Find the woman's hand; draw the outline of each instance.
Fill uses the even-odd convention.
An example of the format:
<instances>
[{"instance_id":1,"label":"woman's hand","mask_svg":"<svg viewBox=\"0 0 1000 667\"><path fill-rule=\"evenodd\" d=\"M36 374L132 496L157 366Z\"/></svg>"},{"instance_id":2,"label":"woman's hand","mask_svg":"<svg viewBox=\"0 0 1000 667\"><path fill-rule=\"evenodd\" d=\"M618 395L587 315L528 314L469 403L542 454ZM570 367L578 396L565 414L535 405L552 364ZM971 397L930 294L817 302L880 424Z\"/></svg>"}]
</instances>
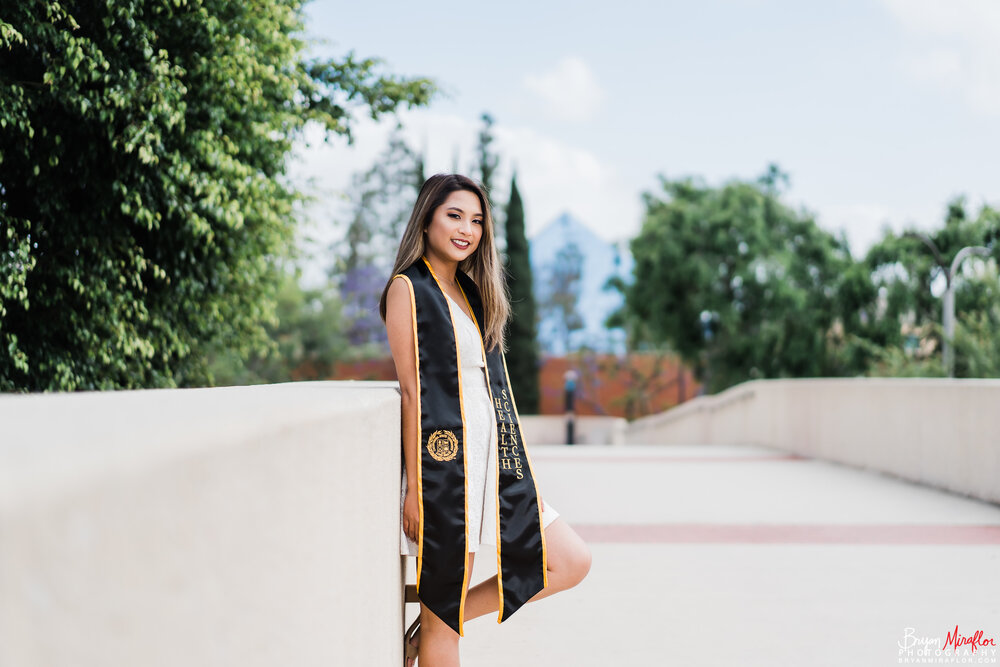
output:
<instances>
[{"instance_id":1,"label":"woman's hand","mask_svg":"<svg viewBox=\"0 0 1000 667\"><path fill-rule=\"evenodd\" d=\"M544 500L542 498L541 501L541 507L543 513L545 510Z\"/></svg>"},{"instance_id":2,"label":"woman's hand","mask_svg":"<svg viewBox=\"0 0 1000 667\"><path fill-rule=\"evenodd\" d=\"M403 513L403 529L405 534L414 542L418 542L419 520L419 507L417 495L408 486L404 500Z\"/></svg>"}]
</instances>

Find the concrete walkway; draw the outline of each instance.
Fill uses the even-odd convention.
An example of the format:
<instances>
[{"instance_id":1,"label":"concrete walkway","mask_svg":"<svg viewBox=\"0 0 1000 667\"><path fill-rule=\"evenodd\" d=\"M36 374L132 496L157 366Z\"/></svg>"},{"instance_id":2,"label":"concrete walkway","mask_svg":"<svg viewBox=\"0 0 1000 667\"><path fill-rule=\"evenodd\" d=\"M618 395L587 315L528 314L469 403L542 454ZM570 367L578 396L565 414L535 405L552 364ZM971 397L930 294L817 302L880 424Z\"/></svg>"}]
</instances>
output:
<instances>
[{"instance_id":1,"label":"concrete walkway","mask_svg":"<svg viewBox=\"0 0 1000 667\"><path fill-rule=\"evenodd\" d=\"M586 540L594 553L591 574L580 586L523 607L501 625L493 614L468 622L461 644L463 666L474 667L705 665L880 666L906 664L1000 664L1000 507L926 488L883 475L751 446L671 446L585 447L534 446L529 450L543 495ZM944 641L956 626L964 638L979 631L996 645L959 652L959 657L921 656L916 647L908 654L899 647L915 640ZM476 561L473 584L496 574L494 557ZM407 605L407 623L416 615L416 605ZM412 558L408 562L410 583L414 576Z\"/></svg>"}]
</instances>

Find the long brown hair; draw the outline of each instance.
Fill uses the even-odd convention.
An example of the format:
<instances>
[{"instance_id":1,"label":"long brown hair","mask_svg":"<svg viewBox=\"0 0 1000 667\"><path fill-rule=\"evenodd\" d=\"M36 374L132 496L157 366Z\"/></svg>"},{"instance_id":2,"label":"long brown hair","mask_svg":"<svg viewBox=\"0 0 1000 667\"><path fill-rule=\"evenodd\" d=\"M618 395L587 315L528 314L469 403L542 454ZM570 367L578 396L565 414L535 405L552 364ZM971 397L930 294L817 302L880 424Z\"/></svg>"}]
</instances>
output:
<instances>
[{"instance_id":1,"label":"long brown hair","mask_svg":"<svg viewBox=\"0 0 1000 667\"><path fill-rule=\"evenodd\" d=\"M428 178L422 186L403 234L392 271L381 296L379 306L381 318L385 322L387 292L394 276L407 268L422 257L425 251L425 235L423 231L430 225L434 213L446 200L452 192L463 190L474 193L479 198L483 213L483 229L481 239L476 251L458 264L458 270L467 274L478 286L483 306L486 327L483 333L485 348L490 351L498 343L505 352L504 330L510 311L509 298L494 240L494 222L488 197L481 184L463 175L439 173Z\"/></svg>"}]
</instances>

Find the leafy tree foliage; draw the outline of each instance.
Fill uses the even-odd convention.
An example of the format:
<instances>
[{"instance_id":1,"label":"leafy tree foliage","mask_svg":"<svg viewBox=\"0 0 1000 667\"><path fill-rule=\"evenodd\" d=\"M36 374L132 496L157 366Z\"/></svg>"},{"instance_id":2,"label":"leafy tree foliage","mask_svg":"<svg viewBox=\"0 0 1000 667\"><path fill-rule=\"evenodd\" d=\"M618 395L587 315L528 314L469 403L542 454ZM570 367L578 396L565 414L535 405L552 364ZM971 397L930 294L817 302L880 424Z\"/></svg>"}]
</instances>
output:
<instances>
[{"instance_id":1,"label":"leafy tree foliage","mask_svg":"<svg viewBox=\"0 0 1000 667\"><path fill-rule=\"evenodd\" d=\"M744 380L761 377L800 377L843 374L843 360L829 353L825 338L833 323L838 281L851 264L847 243L823 231L808 214L791 210L779 200L779 183L788 179L774 165L756 182L731 181L716 189L687 178L672 180L660 177L663 194L643 193L646 212L640 233L632 242L635 278L631 285L618 285L625 293L624 311L614 320L646 342L669 345L695 369L696 376L713 392Z\"/></svg>"},{"instance_id":2,"label":"leafy tree foliage","mask_svg":"<svg viewBox=\"0 0 1000 667\"><path fill-rule=\"evenodd\" d=\"M333 284L338 287L343 299L343 326L352 345L352 355L359 358L388 353L388 348L384 325L381 320L377 305L390 272L415 200L425 179L423 156L407 145L402 135L402 126L397 124L390 136L387 146L367 171L354 174L352 181L349 221L343 226L344 234L330 248L333 261L327 272Z\"/></svg>"},{"instance_id":3,"label":"leafy tree foliage","mask_svg":"<svg viewBox=\"0 0 1000 667\"><path fill-rule=\"evenodd\" d=\"M941 354L943 336L941 295L945 285L945 274L961 248L980 245L992 252L988 259L969 257L962 264L955 279L955 310L956 314L955 377L1000 377L1000 358L994 333L1000 326L1000 286L997 279L997 264L1000 259L1000 212L985 204L974 218L968 213L965 197L959 196L948 203L943 228L926 233L907 230L901 234L887 233L851 271L839 290L837 308L844 321L844 334L838 341L842 354L878 375L945 375Z\"/></svg>"},{"instance_id":4,"label":"leafy tree foliage","mask_svg":"<svg viewBox=\"0 0 1000 667\"><path fill-rule=\"evenodd\" d=\"M342 304L338 291L329 285L317 288L303 289L300 284L300 275L297 271L284 273L277 293L275 322L266 324L266 332L273 345L266 353L253 352L248 359L242 359L233 351L224 349L210 356L209 369L218 385L237 385L284 382L303 379L328 379L333 373L336 362L349 356L350 344L342 322Z\"/></svg>"},{"instance_id":5,"label":"leafy tree foliage","mask_svg":"<svg viewBox=\"0 0 1000 667\"><path fill-rule=\"evenodd\" d=\"M956 287L956 375L960 377L995 377L1000 371L1000 346L994 333L1000 325L1000 289L996 269L1000 253L1000 213L986 205L973 220L961 196L950 202L943 228L928 235L940 254L938 258L911 229L898 236L889 231L859 262L852 259L844 236L836 238L818 228L808 213L792 211L780 202L780 186L788 178L773 164L755 183L730 182L719 188L709 188L690 179L661 180L665 196L645 193L646 214L642 229L632 243L636 278L631 286L615 280L613 286L625 293L625 306L608 321L609 326L624 326L630 333L630 347L668 346L694 367L696 376L713 392L752 378L876 375L944 376L941 358L941 290L931 291L961 247L985 246L993 255L986 260L971 257L963 264Z\"/></svg>"},{"instance_id":6,"label":"leafy tree foliage","mask_svg":"<svg viewBox=\"0 0 1000 667\"><path fill-rule=\"evenodd\" d=\"M209 350L231 350L242 358L273 345L264 327L275 324L275 292L281 281L282 260L293 257L294 207L301 197L285 176L285 157L306 123L319 122L331 133L350 137L352 112L362 109L376 118L403 105L424 105L435 90L431 81L381 75L379 60L354 58L307 60L303 54L301 1L295 0L117 0L92 3L27 0L7 4L0 25L0 324L0 390L102 389L210 384Z\"/></svg>"}]
</instances>

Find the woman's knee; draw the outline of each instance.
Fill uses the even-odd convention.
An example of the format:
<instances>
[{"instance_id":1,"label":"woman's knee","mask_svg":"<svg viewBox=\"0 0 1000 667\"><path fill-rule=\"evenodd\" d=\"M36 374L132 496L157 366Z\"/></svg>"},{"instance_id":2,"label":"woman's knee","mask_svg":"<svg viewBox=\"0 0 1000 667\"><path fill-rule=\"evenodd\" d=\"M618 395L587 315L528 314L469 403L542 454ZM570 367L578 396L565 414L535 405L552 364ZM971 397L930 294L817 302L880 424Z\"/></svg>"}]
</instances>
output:
<instances>
[{"instance_id":1,"label":"woman's knee","mask_svg":"<svg viewBox=\"0 0 1000 667\"><path fill-rule=\"evenodd\" d=\"M549 558L549 569L558 573L563 587L567 588L577 585L586 577L590 570L592 559L590 550L586 544L572 528L561 519L557 519L549 528L550 549Z\"/></svg>"},{"instance_id":2,"label":"woman's knee","mask_svg":"<svg viewBox=\"0 0 1000 667\"><path fill-rule=\"evenodd\" d=\"M459 635L452 628L429 609L426 605L421 602L421 609L420 613L421 619L420 627L421 637L433 636L442 640L449 640L458 643Z\"/></svg>"},{"instance_id":3,"label":"woman's knee","mask_svg":"<svg viewBox=\"0 0 1000 667\"><path fill-rule=\"evenodd\" d=\"M590 550L585 543L581 542L573 551L569 559L569 569L573 583L572 585L577 585L587 576L590 570L592 562L592 556Z\"/></svg>"},{"instance_id":4,"label":"woman's knee","mask_svg":"<svg viewBox=\"0 0 1000 667\"><path fill-rule=\"evenodd\" d=\"M577 585L586 577L589 572L592 560L590 550L583 542L561 552L557 561L553 562L554 569L558 572L565 588L569 588Z\"/></svg>"}]
</instances>

